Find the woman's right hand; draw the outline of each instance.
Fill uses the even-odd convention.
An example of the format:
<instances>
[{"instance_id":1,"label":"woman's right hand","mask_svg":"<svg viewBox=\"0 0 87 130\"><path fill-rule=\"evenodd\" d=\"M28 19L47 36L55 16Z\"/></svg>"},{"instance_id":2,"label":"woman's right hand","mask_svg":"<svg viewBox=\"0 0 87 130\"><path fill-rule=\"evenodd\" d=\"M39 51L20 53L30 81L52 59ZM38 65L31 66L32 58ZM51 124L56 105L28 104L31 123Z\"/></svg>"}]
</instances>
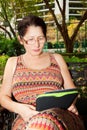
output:
<instances>
[{"instance_id":1,"label":"woman's right hand","mask_svg":"<svg viewBox=\"0 0 87 130\"><path fill-rule=\"evenodd\" d=\"M25 122L28 122L31 117L39 113L40 112L36 111L36 108L34 106L26 104L19 104L18 112L17 113L22 117Z\"/></svg>"}]
</instances>

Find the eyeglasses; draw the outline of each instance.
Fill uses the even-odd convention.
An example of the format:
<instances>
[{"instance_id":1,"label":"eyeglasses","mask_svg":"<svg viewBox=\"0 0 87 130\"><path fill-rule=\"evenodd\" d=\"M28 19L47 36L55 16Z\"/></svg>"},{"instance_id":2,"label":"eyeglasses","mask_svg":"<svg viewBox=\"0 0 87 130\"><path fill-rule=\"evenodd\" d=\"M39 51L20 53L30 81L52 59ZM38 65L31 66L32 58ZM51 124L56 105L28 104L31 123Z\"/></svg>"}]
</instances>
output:
<instances>
[{"instance_id":1,"label":"eyeglasses","mask_svg":"<svg viewBox=\"0 0 87 130\"><path fill-rule=\"evenodd\" d=\"M41 44L43 44L45 41L45 37L44 36L40 36L35 39L34 37L32 37L27 40L25 40L22 36L22 38L27 45L31 45L35 43L37 41Z\"/></svg>"}]
</instances>

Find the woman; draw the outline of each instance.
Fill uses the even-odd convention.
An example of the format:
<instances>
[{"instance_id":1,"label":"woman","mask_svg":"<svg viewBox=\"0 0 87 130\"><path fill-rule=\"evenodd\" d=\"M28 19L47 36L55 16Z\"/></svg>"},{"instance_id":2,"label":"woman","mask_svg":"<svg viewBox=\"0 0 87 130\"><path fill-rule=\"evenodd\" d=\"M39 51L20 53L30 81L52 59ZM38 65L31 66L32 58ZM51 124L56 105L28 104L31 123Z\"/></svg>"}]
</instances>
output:
<instances>
[{"instance_id":1,"label":"woman","mask_svg":"<svg viewBox=\"0 0 87 130\"><path fill-rule=\"evenodd\" d=\"M40 112L36 111L36 107L35 109L36 104L35 102L37 95L42 94L42 93L54 90L58 90L70 88L75 88L75 87L70 76L67 66L64 60L60 54L52 54L47 52L43 52L43 48L46 41L46 33L47 29L45 24L43 20L37 16L29 15L21 20L18 25L18 34L19 34L18 38L20 42L24 47L26 51L25 54L23 54L19 56L9 58L6 65L4 75L3 82L0 95L0 101L2 106L10 111L11 111L17 114L17 116L13 123L12 128L12 130L65 130L84 130L84 128L83 124L78 115L78 112L74 104L71 105L68 109L69 110L63 110L58 108L54 108L46 110ZM15 100L11 100L13 96Z\"/></svg>"}]
</instances>

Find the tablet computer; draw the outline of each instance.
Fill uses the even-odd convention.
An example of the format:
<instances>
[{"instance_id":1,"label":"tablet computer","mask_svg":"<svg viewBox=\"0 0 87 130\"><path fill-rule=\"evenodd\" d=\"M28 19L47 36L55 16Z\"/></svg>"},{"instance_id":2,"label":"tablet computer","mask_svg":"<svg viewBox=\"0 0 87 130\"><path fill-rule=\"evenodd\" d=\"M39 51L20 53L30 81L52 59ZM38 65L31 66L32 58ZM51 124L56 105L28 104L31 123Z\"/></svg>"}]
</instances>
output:
<instances>
[{"instance_id":1,"label":"tablet computer","mask_svg":"<svg viewBox=\"0 0 87 130\"><path fill-rule=\"evenodd\" d=\"M45 110L51 108L55 108L59 107L57 108L67 109L73 102L78 95L78 89L77 88L74 88L70 89L66 89L53 91L47 92L40 95L39 94L36 100L36 110L39 111Z\"/></svg>"}]
</instances>

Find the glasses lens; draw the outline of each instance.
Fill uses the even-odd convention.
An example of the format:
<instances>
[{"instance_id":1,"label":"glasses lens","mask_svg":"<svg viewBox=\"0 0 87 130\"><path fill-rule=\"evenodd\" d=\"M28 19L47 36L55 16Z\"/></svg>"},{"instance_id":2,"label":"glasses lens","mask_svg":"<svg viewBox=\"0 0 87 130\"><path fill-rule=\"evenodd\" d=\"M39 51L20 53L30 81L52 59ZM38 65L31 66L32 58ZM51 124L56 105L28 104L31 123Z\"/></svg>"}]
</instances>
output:
<instances>
[{"instance_id":1,"label":"glasses lens","mask_svg":"<svg viewBox=\"0 0 87 130\"><path fill-rule=\"evenodd\" d=\"M41 37L37 37L37 39L33 38L34 37L27 39L29 40L25 40L24 38L22 38L26 44L30 45L36 43L34 42L44 43L45 39L45 37L43 36L39 36Z\"/></svg>"}]
</instances>

